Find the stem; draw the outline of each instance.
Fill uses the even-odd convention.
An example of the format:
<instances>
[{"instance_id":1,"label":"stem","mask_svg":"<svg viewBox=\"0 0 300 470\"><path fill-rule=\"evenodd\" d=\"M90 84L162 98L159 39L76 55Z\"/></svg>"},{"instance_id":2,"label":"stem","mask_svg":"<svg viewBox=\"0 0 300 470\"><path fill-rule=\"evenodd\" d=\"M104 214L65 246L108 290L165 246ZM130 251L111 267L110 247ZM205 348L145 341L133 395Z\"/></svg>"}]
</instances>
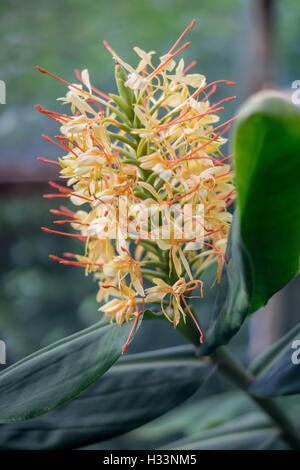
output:
<instances>
[{"instance_id":1,"label":"stem","mask_svg":"<svg viewBox=\"0 0 300 470\"><path fill-rule=\"evenodd\" d=\"M295 427L283 410L273 399L254 396L248 391L248 387L255 381L255 377L241 366L231 354L227 348L223 347L219 347L210 355L210 359L216 364L221 372L233 383L247 394L271 419L276 426L280 429L282 436L293 449L300 450L300 437Z\"/></svg>"}]
</instances>

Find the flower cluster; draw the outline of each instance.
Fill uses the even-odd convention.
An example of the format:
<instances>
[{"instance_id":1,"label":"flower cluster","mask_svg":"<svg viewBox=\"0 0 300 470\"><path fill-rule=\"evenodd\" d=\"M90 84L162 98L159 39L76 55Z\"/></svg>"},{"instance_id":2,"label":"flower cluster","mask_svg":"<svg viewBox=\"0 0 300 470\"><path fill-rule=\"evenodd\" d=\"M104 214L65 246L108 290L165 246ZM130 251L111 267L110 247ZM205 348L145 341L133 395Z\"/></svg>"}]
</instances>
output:
<instances>
[{"instance_id":1,"label":"flower cluster","mask_svg":"<svg viewBox=\"0 0 300 470\"><path fill-rule=\"evenodd\" d=\"M154 304L175 326L189 314L195 321L186 299L192 290L197 289L202 297L202 283L197 279L212 262L218 262L218 279L222 268L231 219L227 208L234 199L233 175L229 161L230 156L224 156L220 149L226 140L223 136L229 129L232 120L217 125L223 102L233 100L233 96L211 104L218 83L235 84L224 79L207 85L204 75L188 73L195 62L186 67L183 60L174 60L189 44L179 45L184 36L194 25L194 20L166 54L154 62L154 51L146 53L137 47L133 48L140 59L136 68L126 64L104 40L104 44L115 60L115 74L118 93L106 95L91 85L87 70L76 71L77 83L69 83L40 68L41 72L48 74L69 85L66 96L58 99L71 107L70 115L52 112L38 106L38 110L59 122L61 134L54 140L44 137L59 146L65 152L58 162L40 159L60 166L60 176L66 180L66 185L49 182L58 192L44 197L65 197L77 208L73 211L64 206L51 212L64 217L55 224L70 224L75 233L63 232L44 228L45 231L76 237L84 243L83 254L65 253L63 257L50 256L61 263L84 267L87 273L93 273L99 284L98 301L102 302L101 311L119 324L134 318L136 322L144 312L145 304ZM148 279L153 285L145 289L143 279Z\"/></svg>"}]
</instances>

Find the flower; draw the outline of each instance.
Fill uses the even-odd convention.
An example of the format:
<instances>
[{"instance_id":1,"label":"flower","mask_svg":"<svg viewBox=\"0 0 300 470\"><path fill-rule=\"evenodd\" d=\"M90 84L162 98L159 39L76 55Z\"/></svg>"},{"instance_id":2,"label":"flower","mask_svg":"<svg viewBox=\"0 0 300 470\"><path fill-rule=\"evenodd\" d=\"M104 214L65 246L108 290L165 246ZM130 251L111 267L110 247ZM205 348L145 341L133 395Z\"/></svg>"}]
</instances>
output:
<instances>
[{"instance_id":1,"label":"flower","mask_svg":"<svg viewBox=\"0 0 300 470\"><path fill-rule=\"evenodd\" d=\"M126 320L130 320L133 316L138 315L139 311L137 305L136 292L132 289L128 288L126 285L122 284L121 288L115 293L113 294L121 298L119 299L115 298L108 302L106 304L99 308L99 310L104 312L106 316L110 317L116 320L117 324L122 324Z\"/></svg>"},{"instance_id":2,"label":"flower","mask_svg":"<svg viewBox=\"0 0 300 470\"><path fill-rule=\"evenodd\" d=\"M38 110L60 124L60 134L55 139L43 137L59 147L63 154L56 162L40 157L41 161L60 166L60 177L66 181L65 185L49 182L56 192L44 195L48 198L66 198L75 206L74 211L64 206L51 212L62 217L55 224L69 224L73 232L42 228L48 232L77 238L84 246L81 254L65 253L62 258L52 254L51 258L63 264L84 267L87 274L92 273L99 285L97 300L105 303L99 310L119 324L134 319L133 329L144 312L145 304L160 302L162 311L176 326L189 314L196 323L202 341L203 335L187 303L186 294L198 287L203 287L198 278L205 269L214 262L218 262L217 279L220 280L232 215L226 210L235 198L234 178L228 156L223 155L221 148L226 141L225 137L235 117L221 124L219 114L223 109L223 104L235 98L231 95L217 102L211 102L219 84L234 85L232 81L224 80L208 83L204 75L190 72L196 61L186 66L182 57L177 63L177 56L188 47L190 43L180 44L185 35L195 25L194 20L169 50L157 59L154 51L146 52L135 46L138 62L136 69L123 61L105 40L104 44L115 60L115 78L119 94L106 94L95 88L91 83L87 69L76 71L77 83L70 83L41 68L38 69L68 85L66 95L58 100L71 109L69 114L49 111L37 105ZM187 217L188 236L182 229L182 217L186 215L187 206L201 207L201 213L195 212ZM155 285L144 291L143 278L150 280ZM169 307L164 306L165 296L169 296Z\"/></svg>"},{"instance_id":3,"label":"flower","mask_svg":"<svg viewBox=\"0 0 300 470\"><path fill-rule=\"evenodd\" d=\"M200 340L202 343L203 334L196 320L186 302L184 295L184 293L189 292L200 286L201 291L201 295L203 298L203 286L201 281L192 281L186 282L184 278L180 278L171 286L161 279L157 278L153 278L153 282L157 285L146 290L147 294L145 301L148 302L153 302L160 301L162 311L168 320L173 323L175 327L177 326L180 321L181 315L185 323L186 317L184 310L181 305L181 300L183 300L184 305L195 323L200 333ZM169 304L166 310L163 304L164 299L168 294L170 297ZM173 318L169 317L173 314Z\"/></svg>"}]
</instances>

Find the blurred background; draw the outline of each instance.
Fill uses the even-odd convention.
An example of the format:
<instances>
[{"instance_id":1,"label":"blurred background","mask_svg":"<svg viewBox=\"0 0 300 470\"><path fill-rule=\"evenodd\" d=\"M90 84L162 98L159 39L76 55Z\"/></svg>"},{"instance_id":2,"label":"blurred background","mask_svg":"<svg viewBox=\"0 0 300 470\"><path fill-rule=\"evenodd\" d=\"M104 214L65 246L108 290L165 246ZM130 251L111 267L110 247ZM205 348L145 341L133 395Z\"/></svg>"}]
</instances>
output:
<instances>
[{"instance_id":1,"label":"blurred background","mask_svg":"<svg viewBox=\"0 0 300 470\"><path fill-rule=\"evenodd\" d=\"M58 128L56 123L36 111L33 105L40 104L47 109L61 112L61 105L55 99L65 94L65 85L35 70L38 65L70 81L74 81L74 68L89 68L92 84L105 92L113 91L113 61L101 43L105 38L126 62L137 63L137 57L133 51L135 44L146 51L153 50L163 54L194 17L197 25L189 34L191 45L184 55L186 64L196 58L197 66L194 70L207 76L208 81L227 79L236 81L235 93L238 100L227 105L223 115L224 120L229 119L245 99L254 92L265 87L279 88L290 95L292 82L300 78L300 39L299 35L300 13L299 0L187 0L116 0L109 2L102 0L2 0L0 4L0 36L1 40L0 77L6 84L6 104L0 104L0 235L1 241L0 282L0 338L6 342L8 365L39 348L89 325L99 319L95 297L98 286L89 278L85 278L83 270L56 264L47 257L51 253L60 254L65 251L77 251L76 240L43 233L39 227L52 225L52 217L48 209L57 206L56 202L43 199L48 179L57 179L56 169L36 161L38 156L53 159L59 154L55 147L42 139L41 134L56 135ZM272 343L285 331L299 321L300 285L298 278L272 299L267 307L258 312L248 321L234 340L232 346L245 362ZM183 343L181 337L167 324L154 325L150 321L140 331L131 352ZM214 298L214 290L210 288L213 273L207 273L206 296L200 306L204 325L208 321ZM227 97L225 88L220 87L216 99ZM218 383L213 390L224 390L227 386Z\"/></svg>"}]
</instances>

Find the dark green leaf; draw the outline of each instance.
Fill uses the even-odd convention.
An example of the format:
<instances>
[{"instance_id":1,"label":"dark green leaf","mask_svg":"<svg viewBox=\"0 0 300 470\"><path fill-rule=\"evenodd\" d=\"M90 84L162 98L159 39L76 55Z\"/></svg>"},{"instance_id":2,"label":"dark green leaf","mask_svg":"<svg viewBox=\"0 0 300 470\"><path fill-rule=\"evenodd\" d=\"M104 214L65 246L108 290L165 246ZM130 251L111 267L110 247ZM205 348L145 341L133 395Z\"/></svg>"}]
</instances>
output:
<instances>
[{"instance_id":1,"label":"dark green leaf","mask_svg":"<svg viewBox=\"0 0 300 470\"><path fill-rule=\"evenodd\" d=\"M217 295L211 327L205 336L203 345L198 349L202 355L210 354L215 348L228 342L231 337L239 330L247 315L250 303L252 286L250 278L250 268L249 263L239 236L239 224L238 215L236 211L233 221L228 242L226 253L226 258Z\"/></svg>"},{"instance_id":2,"label":"dark green leaf","mask_svg":"<svg viewBox=\"0 0 300 470\"><path fill-rule=\"evenodd\" d=\"M201 354L209 354L218 346L226 343L239 330L247 315L265 304L270 297L287 283L297 273L300 247L300 186L299 182L300 166L300 111L285 99L275 93L259 93L249 100L242 109L236 127L234 149L239 211L235 216L226 255L227 262L224 266L212 323L205 337L204 343L200 350Z\"/></svg>"},{"instance_id":3,"label":"dark green leaf","mask_svg":"<svg viewBox=\"0 0 300 470\"><path fill-rule=\"evenodd\" d=\"M0 449L43 449L72 448L86 445L127 432L161 415L184 401L198 389L212 370L211 366L195 359L193 348L187 347L177 347L155 352L132 355L123 358L99 381L74 400L51 412L46 415L26 422L14 424L7 424L0 426Z\"/></svg>"},{"instance_id":4,"label":"dark green leaf","mask_svg":"<svg viewBox=\"0 0 300 470\"><path fill-rule=\"evenodd\" d=\"M265 304L272 295L290 281L298 272L300 241L300 219L299 215L300 199L300 186L299 182L300 168L300 111L277 92L262 92L251 98L243 108L237 123L234 148L238 201L240 216L241 237L247 249L253 270L254 288L250 311L253 312Z\"/></svg>"},{"instance_id":5,"label":"dark green leaf","mask_svg":"<svg viewBox=\"0 0 300 470\"><path fill-rule=\"evenodd\" d=\"M0 422L14 422L35 417L52 410L75 397L101 377L114 363L120 356L123 348L132 326L132 322L125 323L121 326L116 324L108 324L104 320L69 337L63 339L29 356L3 371L0 375Z\"/></svg>"},{"instance_id":6,"label":"dark green leaf","mask_svg":"<svg viewBox=\"0 0 300 470\"><path fill-rule=\"evenodd\" d=\"M139 445L146 442L152 448L156 444L163 441L165 448L175 447L174 442L176 438L178 443L185 445L201 441L205 441L203 448L206 446L214 446L218 444L220 449L227 448L228 442L222 440L222 435L227 433L229 424L231 429L235 431L236 425L247 422L247 431L250 431L250 421L253 425L252 418L255 415L255 428L259 429L258 423L264 424L266 419L264 413L258 409L256 404L243 392L239 391L231 391L207 397L196 396L186 404L185 404L150 423L147 424L132 434ZM296 421L300 416L300 405L299 396L280 397L279 402L287 414ZM233 439L232 444L237 446L245 442L246 433L241 440L235 441L236 436L229 433ZM278 440L272 441L272 448L278 444ZM270 429L270 423L266 421L267 428ZM256 446L261 448L261 442ZM257 444L253 440L253 445ZM284 446L281 441L280 446ZM248 422L248 417L251 417Z\"/></svg>"},{"instance_id":7,"label":"dark green leaf","mask_svg":"<svg viewBox=\"0 0 300 470\"><path fill-rule=\"evenodd\" d=\"M257 376L257 379L250 388L250 392L256 395L263 396L279 396L283 395L296 394L300 393L300 324L299 324L276 343L268 350L261 355L250 367L251 371Z\"/></svg>"},{"instance_id":8,"label":"dark green leaf","mask_svg":"<svg viewBox=\"0 0 300 470\"><path fill-rule=\"evenodd\" d=\"M160 440L168 441L173 440L177 436L187 437L208 429L214 428L245 414L255 411L257 408L250 398L245 393L238 391L236 392L228 392L207 397L197 399L174 410L139 429L137 437L146 442L156 442Z\"/></svg>"},{"instance_id":9,"label":"dark green leaf","mask_svg":"<svg viewBox=\"0 0 300 470\"><path fill-rule=\"evenodd\" d=\"M279 431L271 425L265 417L259 413L251 413L244 416L223 424L213 429L204 431L195 436L191 436L186 439L182 439L168 445L167 449L182 450L250 450L274 448L274 446L285 450L286 446L279 438Z\"/></svg>"}]
</instances>

